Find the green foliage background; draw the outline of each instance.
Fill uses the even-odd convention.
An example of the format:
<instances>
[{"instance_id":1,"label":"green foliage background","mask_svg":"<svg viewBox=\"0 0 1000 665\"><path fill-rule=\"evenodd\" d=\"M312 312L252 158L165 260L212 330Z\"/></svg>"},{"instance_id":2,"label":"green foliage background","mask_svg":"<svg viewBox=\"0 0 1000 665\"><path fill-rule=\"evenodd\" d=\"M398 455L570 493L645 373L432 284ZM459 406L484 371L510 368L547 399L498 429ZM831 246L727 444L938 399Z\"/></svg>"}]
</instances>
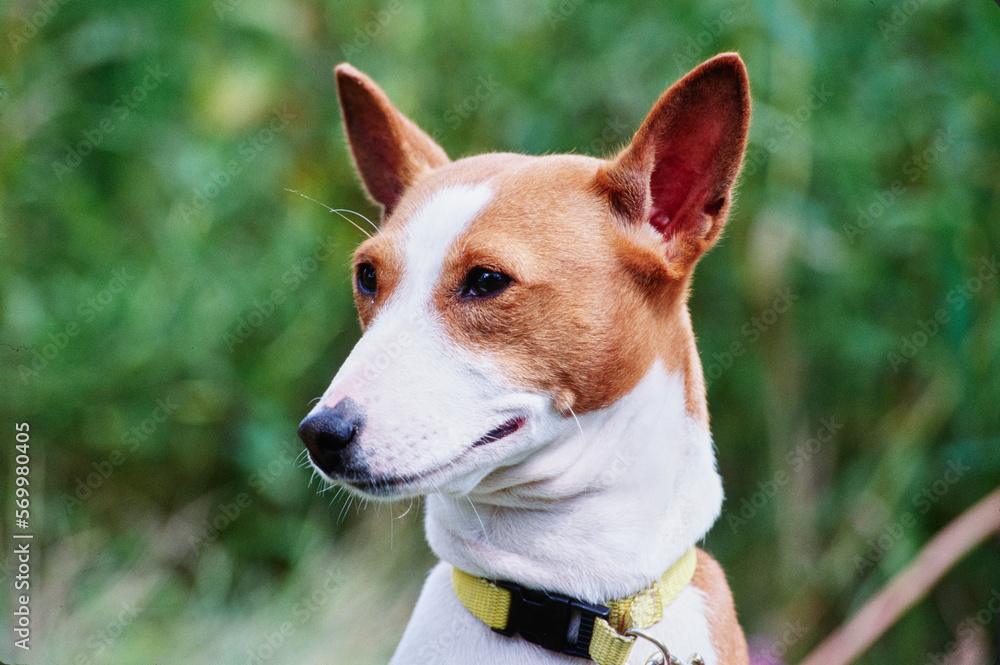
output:
<instances>
[{"instance_id":1,"label":"green foliage background","mask_svg":"<svg viewBox=\"0 0 1000 665\"><path fill-rule=\"evenodd\" d=\"M751 146L726 238L699 266L691 307L709 380L713 429L729 499L707 543L729 574L743 623L758 649L796 661L898 571L939 528L999 484L1000 280L987 266L1000 254L1000 8L988 0L813 3L795 0L480 2L413 0L342 3L296 0L41 2L5 2L0 11L0 411L5 481L10 480L14 422L31 424L35 649L30 656L43 663L382 663L388 659L432 559L423 541L418 505L361 505L319 489L299 460L295 427L359 336L349 288L349 256L361 233L292 189L333 207L378 214L363 197L345 147L330 68L346 59L367 72L454 157L490 150L610 154L627 140L666 85L717 51L739 50L749 68L754 104ZM984 609L998 586L996 547L986 545L969 556L859 662L920 664L947 650L960 621ZM4 505L4 619L9 618L11 504ZM25 663L5 634L0 659ZM781 314L771 307L782 294L792 304ZM815 438L832 418L836 435ZM948 464L968 469L954 483Z\"/></svg>"}]
</instances>

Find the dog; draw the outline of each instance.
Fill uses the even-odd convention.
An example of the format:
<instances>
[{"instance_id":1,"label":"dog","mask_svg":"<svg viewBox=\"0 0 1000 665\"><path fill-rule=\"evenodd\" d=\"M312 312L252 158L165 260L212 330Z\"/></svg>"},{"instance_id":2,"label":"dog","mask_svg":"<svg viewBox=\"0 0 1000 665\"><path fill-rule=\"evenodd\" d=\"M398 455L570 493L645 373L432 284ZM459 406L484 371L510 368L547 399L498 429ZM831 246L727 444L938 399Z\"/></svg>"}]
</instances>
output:
<instances>
[{"instance_id":1,"label":"dog","mask_svg":"<svg viewBox=\"0 0 1000 665\"><path fill-rule=\"evenodd\" d=\"M378 232L358 246L354 258L354 295L364 333L298 431L321 477L367 497L389 500L426 495L426 538L441 561L429 574L391 665L570 664L592 659L602 665L640 664L664 651L707 664L746 664L748 650L724 573L712 557L695 547L720 515L723 494L709 427L705 384L687 305L694 266L722 233L746 145L750 114L749 83L739 55L728 53L708 59L660 96L629 144L611 159L574 155L483 154L452 161L438 144L399 111L369 77L345 63L335 69L340 106L353 159L368 194L383 210Z\"/></svg>"}]
</instances>

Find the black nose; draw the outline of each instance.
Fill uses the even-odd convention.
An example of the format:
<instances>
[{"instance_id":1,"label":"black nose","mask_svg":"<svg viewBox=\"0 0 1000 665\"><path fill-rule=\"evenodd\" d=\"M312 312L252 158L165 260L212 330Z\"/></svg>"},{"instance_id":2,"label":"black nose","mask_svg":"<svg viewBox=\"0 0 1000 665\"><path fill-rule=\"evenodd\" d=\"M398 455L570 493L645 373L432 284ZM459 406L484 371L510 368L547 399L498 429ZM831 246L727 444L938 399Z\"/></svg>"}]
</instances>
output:
<instances>
[{"instance_id":1,"label":"black nose","mask_svg":"<svg viewBox=\"0 0 1000 665\"><path fill-rule=\"evenodd\" d=\"M351 399L345 398L332 408L326 408L305 418L299 425L298 434L305 445L314 463L325 472L329 474L343 471L348 446L358 437L364 424L363 413Z\"/></svg>"}]
</instances>

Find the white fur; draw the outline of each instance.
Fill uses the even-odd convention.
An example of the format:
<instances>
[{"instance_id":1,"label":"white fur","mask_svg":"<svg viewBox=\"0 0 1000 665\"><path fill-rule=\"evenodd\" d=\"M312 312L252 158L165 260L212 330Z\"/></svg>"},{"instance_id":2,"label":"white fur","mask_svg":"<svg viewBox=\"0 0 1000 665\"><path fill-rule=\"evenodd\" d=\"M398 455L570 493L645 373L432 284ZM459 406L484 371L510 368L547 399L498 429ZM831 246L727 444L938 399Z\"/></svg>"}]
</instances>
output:
<instances>
[{"instance_id":1,"label":"white fur","mask_svg":"<svg viewBox=\"0 0 1000 665\"><path fill-rule=\"evenodd\" d=\"M434 495L428 498L427 531L432 548L446 562L477 575L510 580L596 602L628 596L651 584L688 548L702 538L720 513L722 492L708 432L686 414L682 378L668 373L657 363L631 393L611 407L560 424L554 410L540 429L555 435L517 465L502 467L486 477L468 496ZM481 663L485 665L515 662L536 664L580 662L552 654L525 642L496 635L467 612L454 597L446 564L432 571L391 665ZM663 620L651 629L680 657L696 652L708 663L715 662L701 591L689 586L668 609ZM638 644L629 663L644 663L652 649ZM454 630L460 639L442 638ZM434 659L421 657L430 649Z\"/></svg>"},{"instance_id":2,"label":"white fur","mask_svg":"<svg viewBox=\"0 0 1000 665\"><path fill-rule=\"evenodd\" d=\"M491 188L483 183L473 186L459 186L446 188L438 191L433 196L404 227L406 237L404 274L401 291L395 295L395 300L430 305L431 292L441 273L445 256L475 217L491 199L493 194Z\"/></svg>"}]
</instances>

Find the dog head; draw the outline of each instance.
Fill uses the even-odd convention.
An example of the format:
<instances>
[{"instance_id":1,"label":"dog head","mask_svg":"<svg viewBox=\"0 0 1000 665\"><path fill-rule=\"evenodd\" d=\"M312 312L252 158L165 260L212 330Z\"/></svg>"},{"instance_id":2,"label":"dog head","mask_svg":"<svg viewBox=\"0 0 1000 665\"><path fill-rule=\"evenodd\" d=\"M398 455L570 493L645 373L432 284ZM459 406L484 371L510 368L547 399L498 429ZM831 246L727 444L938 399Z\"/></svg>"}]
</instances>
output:
<instances>
[{"instance_id":1,"label":"dog head","mask_svg":"<svg viewBox=\"0 0 1000 665\"><path fill-rule=\"evenodd\" d=\"M371 496L397 497L439 492L467 494L494 470L518 466L576 425L573 417L609 408L636 386L656 363L683 377L685 410L707 427L704 381L686 305L690 276L699 257L715 243L723 228L748 131L750 104L745 68L737 54L723 54L701 65L663 93L628 146L610 160L581 156L482 155L451 161L441 147L401 113L369 78L345 63L336 69L339 97L352 153L367 192L384 209L378 233L358 246L354 259L354 292L364 334L299 430L314 465L325 477Z\"/></svg>"}]
</instances>

